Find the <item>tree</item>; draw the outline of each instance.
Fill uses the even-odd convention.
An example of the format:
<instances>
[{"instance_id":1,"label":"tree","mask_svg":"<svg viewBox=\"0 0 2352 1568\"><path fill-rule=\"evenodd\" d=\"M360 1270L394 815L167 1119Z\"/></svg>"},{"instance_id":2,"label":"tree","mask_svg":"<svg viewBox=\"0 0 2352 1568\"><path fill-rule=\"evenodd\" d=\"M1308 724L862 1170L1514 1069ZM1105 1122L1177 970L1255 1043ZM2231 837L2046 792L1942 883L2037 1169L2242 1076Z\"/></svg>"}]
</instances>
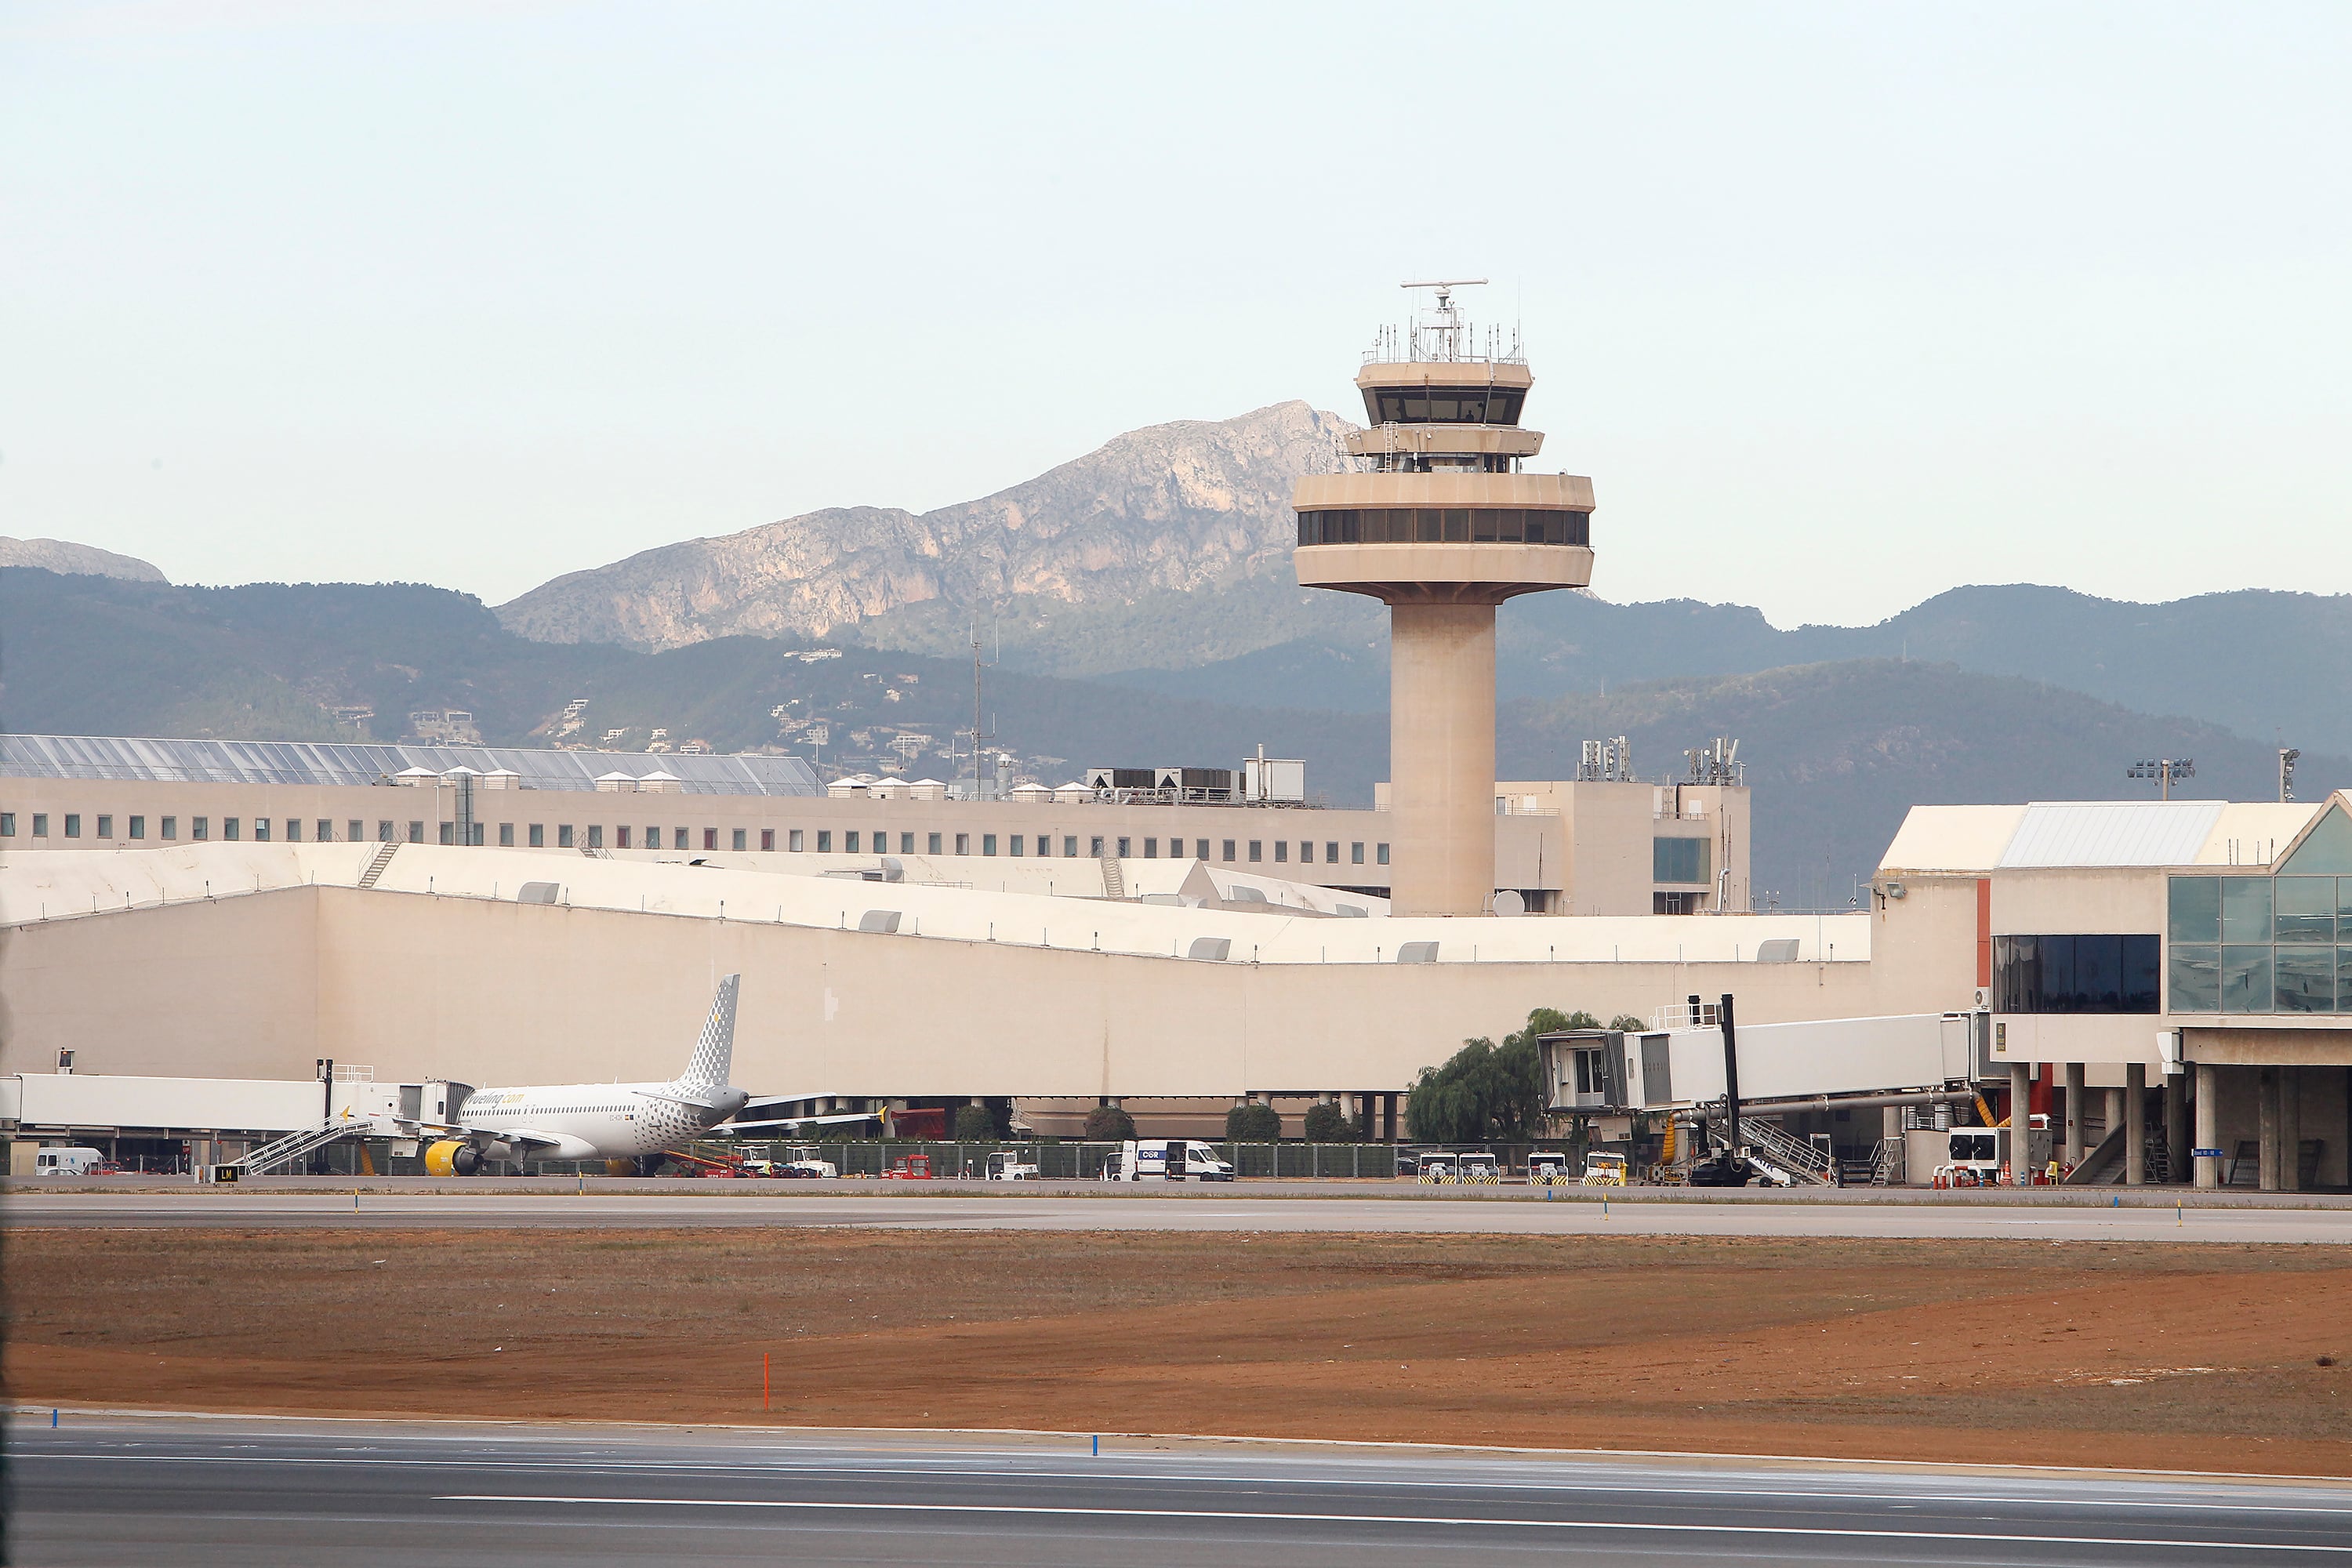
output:
<instances>
[{"instance_id":1,"label":"tree","mask_svg":"<svg viewBox=\"0 0 2352 1568\"><path fill-rule=\"evenodd\" d=\"M1612 1031L1631 1032L1648 1032L1649 1026L1645 1021L1633 1016L1621 1014L1612 1019L1608 1026Z\"/></svg>"},{"instance_id":2,"label":"tree","mask_svg":"<svg viewBox=\"0 0 2352 1568\"><path fill-rule=\"evenodd\" d=\"M1506 1037L1499 1047L1487 1037L1470 1038L1443 1067L1424 1068L1407 1096L1406 1119L1409 1136L1417 1142L1449 1142L1521 1140L1532 1136L1543 1119L1548 1097L1542 1077L1538 1037L1568 1029L1598 1027L1598 1021L1589 1013L1564 1014L1549 1007L1532 1010L1524 1027Z\"/></svg>"},{"instance_id":3,"label":"tree","mask_svg":"<svg viewBox=\"0 0 2352 1568\"><path fill-rule=\"evenodd\" d=\"M1270 1142L1279 1141L1282 1135L1280 1116L1271 1106L1251 1102L1234 1106L1227 1115L1225 1136L1228 1142Z\"/></svg>"},{"instance_id":4,"label":"tree","mask_svg":"<svg viewBox=\"0 0 2352 1568\"><path fill-rule=\"evenodd\" d=\"M997 1134L995 1121L989 1108L985 1104L971 1103L958 1109L953 1121L952 1138L958 1142L976 1142L995 1141Z\"/></svg>"},{"instance_id":5,"label":"tree","mask_svg":"<svg viewBox=\"0 0 2352 1568\"><path fill-rule=\"evenodd\" d=\"M1125 1142L1136 1139L1136 1125L1131 1115L1119 1106L1097 1106L1087 1113L1083 1127L1083 1139L1092 1142Z\"/></svg>"},{"instance_id":6,"label":"tree","mask_svg":"<svg viewBox=\"0 0 2352 1568\"><path fill-rule=\"evenodd\" d=\"M1307 1141L1318 1142L1339 1142L1351 1141L1358 1136L1358 1122L1342 1112L1337 1104L1317 1103L1305 1112L1303 1130Z\"/></svg>"}]
</instances>

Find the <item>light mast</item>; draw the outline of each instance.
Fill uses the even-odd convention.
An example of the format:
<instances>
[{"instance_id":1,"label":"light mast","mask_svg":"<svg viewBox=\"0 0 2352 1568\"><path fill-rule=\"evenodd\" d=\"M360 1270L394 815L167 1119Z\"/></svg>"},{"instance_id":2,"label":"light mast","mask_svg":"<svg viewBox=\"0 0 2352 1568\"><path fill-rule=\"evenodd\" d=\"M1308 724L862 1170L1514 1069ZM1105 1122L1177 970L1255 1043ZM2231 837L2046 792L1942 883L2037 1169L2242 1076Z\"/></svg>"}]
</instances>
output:
<instances>
[{"instance_id":1,"label":"light mast","mask_svg":"<svg viewBox=\"0 0 2352 1568\"><path fill-rule=\"evenodd\" d=\"M1590 584L1592 487L1589 478L1520 471L1541 448L1542 434L1519 426L1532 377L1516 338L1506 351L1491 336L1482 354L1452 294L1484 279L1404 284L1435 290L1435 309L1416 319L1402 337L1384 329L1357 375L1370 427L1347 439L1360 471L1298 479L1297 573L1301 584L1373 595L1391 607L1391 897L1397 915L1476 915L1490 910L1495 888L1496 606L1513 595Z\"/></svg>"}]
</instances>

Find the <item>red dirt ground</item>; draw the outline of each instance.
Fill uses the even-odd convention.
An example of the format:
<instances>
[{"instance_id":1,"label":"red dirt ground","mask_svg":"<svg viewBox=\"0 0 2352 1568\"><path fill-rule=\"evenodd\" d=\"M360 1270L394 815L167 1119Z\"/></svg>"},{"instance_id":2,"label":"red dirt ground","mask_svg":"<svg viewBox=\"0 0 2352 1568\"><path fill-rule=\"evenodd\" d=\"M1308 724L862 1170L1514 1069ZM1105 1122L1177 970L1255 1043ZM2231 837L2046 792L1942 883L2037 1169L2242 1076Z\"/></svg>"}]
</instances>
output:
<instances>
[{"instance_id":1,"label":"red dirt ground","mask_svg":"<svg viewBox=\"0 0 2352 1568\"><path fill-rule=\"evenodd\" d=\"M1203 1434L2352 1474L2352 1270L2335 1253L2282 1247L1685 1238L960 1234L728 1229L663 1232L13 1231L5 1261L8 1389L18 1401L230 1410ZM761 1411L761 1356L773 1366L773 1405Z\"/></svg>"}]
</instances>

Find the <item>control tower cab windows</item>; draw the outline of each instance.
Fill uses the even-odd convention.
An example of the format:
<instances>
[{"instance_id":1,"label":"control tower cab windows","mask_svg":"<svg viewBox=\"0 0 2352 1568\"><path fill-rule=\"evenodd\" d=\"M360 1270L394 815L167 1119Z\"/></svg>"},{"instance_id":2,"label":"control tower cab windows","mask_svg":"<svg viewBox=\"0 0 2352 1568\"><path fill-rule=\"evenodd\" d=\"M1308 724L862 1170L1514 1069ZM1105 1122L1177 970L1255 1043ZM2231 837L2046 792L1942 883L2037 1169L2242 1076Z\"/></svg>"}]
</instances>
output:
<instances>
[{"instance_id":1,"label":"control tower cab windows","mask_svg":"<svg viewBox=\"0 0 2352 1568\"><path fill-rule=\"evenodd\" d=\"M1297 544L1302 547L1334 543L1494 542L1526 543L1590 547L1590 515L1588 511L1510 509L1389 508L1322 510L1297 512Z\"/></svg>"},{"instance_id":2,"label":"control tower cab windows","mask_svg":"<svg viewBox=\"0 0 2352 1568\"><path fill-rule=\"evenodd\" d=\"M1368 414L1375 425L1461 424L1517 426L1525 396L1523 389L1480 386L1418 386L1365 389Z\"/></svg>"}]
</instances>

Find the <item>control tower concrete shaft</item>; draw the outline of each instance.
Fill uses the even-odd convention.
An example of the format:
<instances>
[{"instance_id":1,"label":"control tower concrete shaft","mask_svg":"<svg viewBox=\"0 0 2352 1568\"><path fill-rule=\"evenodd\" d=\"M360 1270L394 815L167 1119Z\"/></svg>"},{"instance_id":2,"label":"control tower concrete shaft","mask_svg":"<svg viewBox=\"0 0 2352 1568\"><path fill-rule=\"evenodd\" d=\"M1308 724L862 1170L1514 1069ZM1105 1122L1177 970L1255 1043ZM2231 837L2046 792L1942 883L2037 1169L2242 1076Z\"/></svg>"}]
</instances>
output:
<instances>
[{"instance_id":1,"label":"control tower concrete shaft","mask_svg":"<svg viewBox=\"0 0 2352 1568\"><path fill-rule=\"evenodd\" d=\"M1435 289L1437 305L1402 334L1384 331L1357 376L1370 426L1348 439L1359 471L1302 478L1295 491L1300 584L1367 595L1389 604L1391 616L1391 894L1396 914L1476 916L1492 909L1495 855L1495 641L1496 605L1517 595L1590 584L1590 479L1522 471L1543 440L1518 422L1533 378L1516 342L1480 353L1452 295L1459 282L1406 286Z\"/></svg>"}]
</instances>

